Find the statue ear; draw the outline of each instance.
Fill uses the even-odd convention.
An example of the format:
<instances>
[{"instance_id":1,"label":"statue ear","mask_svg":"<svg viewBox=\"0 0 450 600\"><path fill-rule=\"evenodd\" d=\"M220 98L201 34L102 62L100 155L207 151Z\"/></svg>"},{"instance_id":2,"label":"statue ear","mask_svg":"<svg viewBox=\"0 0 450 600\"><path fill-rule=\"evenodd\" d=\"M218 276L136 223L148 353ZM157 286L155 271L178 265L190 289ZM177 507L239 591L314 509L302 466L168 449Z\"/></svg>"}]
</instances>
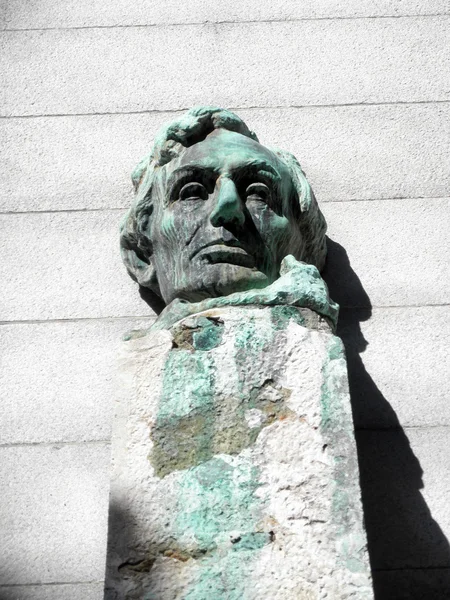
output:
<instances>
[{"instance_id":1,"label":"statue ear","mask_svg":"<svg viewBox=\"0 0 450 600\"><path fill-rule=\"evenodd\" d=\"M137 215L133 207L126 215L121 225L120 246L122 259L130 276L141 286L150 289L160 297L160 292L155 268L153 264L153 251L151 241L143 230L147 229L146 225L144 229L139 222L143 215ZM143 218L147 226L149 216Z\"/></svg>"},{"instance_id":2,"label":"statue ear","mask_svg":"<svg viewBox=\"0 0 450 600\"><path fill-rule=\"evenodd\" d=\"M129 274L139 285L150 289L159 295L159 288L155 269L150 258L150 263L147 263L140 259L136 252L131 249L121 248L121 256Z\"/></svg>"},{"instance_id":3,"label":"statue ear","mask_svg":"<svg viewBox=\"0 0 450 600\"><path fill-rule=\"evenodd\" d=\"M136 197L131 208L126 214L120 226L120 245L122 259L131 277L141 286L150 289L160 297L160 292L155 268L153 262L153 249L151 240L149 236L150 226L150 221L153 211L152 189L155 165L151 155L147 155L137 166L132 173L132 179L136 192Z\"/></svg>"},{"instance_id":4,"label":"statue ear","mask_svg":"<svg viewBox=\"0 0 450 600\"><path fill-rule=\"evenodd\" d=\"M314 195L300 164L292 153L285 151L276 149L274 152L285 164L289 171L294 189L298 197L298 202L302 213L306 213L310 210L314 208L313 204L317 204Z\"/></svg>"},{"instance_id":5,"label":"statue ear","mask_svg":"<svg viewBox=\"0 0 450 600\"><path fill-rule=\"evenodd\" d=\"M279 150L274 150L275 154L281 159L288 168L295 194L296 200L300 209L300 218L298 224L304 240L304 252L302 258L303 261L314 265L321 271L324 266L327 252L325 235L327 227L325 219L319 207L313 192L299 163L295 157L290 152Z\"/></svg>"}]
</instances>

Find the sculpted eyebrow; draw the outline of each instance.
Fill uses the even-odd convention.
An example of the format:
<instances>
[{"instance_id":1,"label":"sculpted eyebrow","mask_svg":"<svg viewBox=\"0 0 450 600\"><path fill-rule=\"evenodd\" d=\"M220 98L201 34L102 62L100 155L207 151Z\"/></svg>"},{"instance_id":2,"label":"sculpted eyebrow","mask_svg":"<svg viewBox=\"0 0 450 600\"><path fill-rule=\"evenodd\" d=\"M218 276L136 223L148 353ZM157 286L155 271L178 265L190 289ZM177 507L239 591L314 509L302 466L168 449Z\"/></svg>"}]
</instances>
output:
<instances>
[{"instance_id":1,"label":"sculpted eyebrow","mask_svg":"<svg viewBox=\"0 0 450 600\"><path fill-rule=\"evenodd\" d=\"M200 182L207 180L215 179L216 175L216 171L214 169L197 165L185 165L187 166L180 167L171 173L168 178L166 186L167 192L166 200L170 203L178 193L180 188L186 183L190 181L197 180Z\"/></svg>"},{"instance_id":2,"label":"sculpted eyebrow","mask_svg":"<svg viewBox=\"0 0 450 600\"><path fill-rule=\"evenodd\" d=\"M175 184L183 178L192 176L193 177L197 175L204 175L205 173L208 175L214 175L215 171L214 169L202 166L194 165L190 165L188 166L184 166L177 169L170 174L167 184L169 189Z\"/></svg>"},{"instance_id":3,"label":"sculpted eyebrow","mask_svg":"<svg viewBox=\"0 0 450 600\"><path fill-rule=\"evenodd\" d=\"M262 161L255 161L241 167L236 167L235 171L239 173L239 172L246 171L252 173L263 173L268 175L275 179L275 180L280 181L281 177L277 170L270 164L266 162Z\"/></svg>"}]
</instances>

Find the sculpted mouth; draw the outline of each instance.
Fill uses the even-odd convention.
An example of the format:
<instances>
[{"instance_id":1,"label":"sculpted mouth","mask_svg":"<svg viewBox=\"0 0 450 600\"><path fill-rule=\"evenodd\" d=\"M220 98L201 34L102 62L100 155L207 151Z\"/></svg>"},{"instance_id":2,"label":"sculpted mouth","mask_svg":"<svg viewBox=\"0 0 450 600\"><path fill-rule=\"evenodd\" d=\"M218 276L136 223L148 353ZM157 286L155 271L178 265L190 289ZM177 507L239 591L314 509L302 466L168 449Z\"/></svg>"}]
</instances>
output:
<instances>
[{"instance_id":1,"label":"sculpted mouth","mask_svg":"<svg viewBox=\"0 0 450 600\"><path fill-rule=\"evenodd\" d=\"M220 241L215 241L204 246L193 254L193 256L197 256L201 259L213 264L218 263L227 263L250 268L254 268L256 264L254 257L248 254L240 244L238 245L229 246Z\"/></svg>"}]
</instances>

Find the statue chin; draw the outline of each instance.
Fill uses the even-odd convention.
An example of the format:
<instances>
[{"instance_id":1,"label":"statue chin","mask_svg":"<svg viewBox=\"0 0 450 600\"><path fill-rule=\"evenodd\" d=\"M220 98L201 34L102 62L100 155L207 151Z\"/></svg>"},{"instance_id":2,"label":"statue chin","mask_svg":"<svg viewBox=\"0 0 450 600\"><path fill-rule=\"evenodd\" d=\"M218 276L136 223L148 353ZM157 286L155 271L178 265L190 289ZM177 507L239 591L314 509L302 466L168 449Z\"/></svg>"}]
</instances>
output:
<instances>
[{"instance_id":1,"label":"statue chin","mask_svg":"<svg viewBox=\"0 0 450 600\"><path fill-rule=\"evenodd\" d=\"M161 290L164 300L168 304L177 298L190 302L198 302L207 298L225 296L231 293L263 288L272 283L275 278L271 277L255 268L249 268L232 264L222 263L206 265L196 276L187 281L184 281L182 286L175 288Z\"/></svg>"}]
</instances>

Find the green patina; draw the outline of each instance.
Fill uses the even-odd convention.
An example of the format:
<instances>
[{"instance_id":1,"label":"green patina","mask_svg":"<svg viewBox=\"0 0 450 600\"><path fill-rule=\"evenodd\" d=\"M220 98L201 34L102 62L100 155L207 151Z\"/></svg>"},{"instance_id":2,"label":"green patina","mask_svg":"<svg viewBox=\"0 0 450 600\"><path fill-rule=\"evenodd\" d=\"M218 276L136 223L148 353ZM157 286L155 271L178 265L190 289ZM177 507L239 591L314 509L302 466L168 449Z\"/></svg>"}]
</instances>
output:
<instances>
[{"instance_id":1,"label":"green patina","mask_svg":"<svg viewBox=\"0 0 450 600\"><path fill-rule=\"evenodd\" d=\"M254 316L250 316L247 320L245 320L236 332L235 343L235 348L237 349L236 358L237 362L241 362L239 359L246 355L247 358L254 358L253 354L261 352L267 342L266 330L261 327L257 327Z\"/></svg>"},{"instance_id":2,"label":"green patina","mask_svg":"<svg viewBox=\"0 0 450 600\"><path fill-rule=\"evenodd\" d=\"M237 115L218 107L194 107L164 127L157 136L153 149L139 164L132 174L136 197L121 226L121 246L122 256L129 272L140 285L152 289L168 304L178 297L193 303L204 298L230 295L234 292L264 287L277 279L283 259L288 253L320 269L324 266L326 254L326 223L300 164L290 152L267 148L260 144L257 137ZM227 229L243 252L236 252L236 242L220 232L222 228ZM304 295L309 307L314 293Z\"/></svg>"},{"instance_id":3,"label":"green patina","mask_svg":"<svg viewBox=\"0 0 450 600\"><path fill-rule=\"evenodd\" d=\"M207 351L211 350L219 345L222 339L223 331L223 326L221 326L216 322L212 322L208 321L204 326L199 328L199 330L193 333L193 345L195 350Z\"/></svg>"},{"instance_id":4,"label":"green patina","mask_svg":"<svg viewBox=\"0 0 450 600\"><path fill-rule=\"evenodd\" d=\"M225 296L208 298L198 302L185 302L176 299L165 308L150 329L154 330L169 329L178 322L191 315L217 308L229 306L270 306L276 308L305 308L323 317L333 330L336 326L339 310L339 306L329 298L328 289L316 267L298 261L292 256L287 256L281 261L280 276L274 283L261 289L255 289L244 291L238 291ZM308 320L308 325L315 323L317 329L317 315Z\"/></svg>"},{"instance_id":5,"label":"green patina","mask_svg":"<svg viewBox=\"0 0 450 600\"><path fill-rule=\"evenodd\" d=\"M204 351L211 350L216 347L221 343L223 334L223 323L219 318L205 317L200 316L186 321L172 328L173 347L176 348L190 350L202 350Z\"/></svg>"},{"instance_id":6,"label":"green patina","mask_svg":"<svg viewBox=\"0 0 450 600\"><path fill-rule=\"evenodd\" d=\"M286 328L289 323L291 319L299 325L304 326L305 324L305 319L302 313L296 307L280 305L271 308L271 316L272 322L276 330L281 330Z\"/></svg>"},{"instance_id":7,"label":"green patina","mask_svg":"<svg viewBox=\"0 0 450 600\"><path fill-rule=\"evenodd\" d=\"M214 423L211 409L214 401L214 387L215 367L212 359L207 353L197 353L186 350L172 350L169 354L164 370L163 389L156 421L151 430L151 436L154 444L150 457L151 462L158 476L162 477L175 470L183 469L208 459L212 454L211 442Z\"/></svg>"},{"instance_id":8,"label":"green patina","mask_svg":"<svg viewBox=\"0 0 450 600\"><path fill-rule=\"evenodd\" d=\"M238 391L233 395L218 397L215 388L215 370L214 355L207 351L215 349L221 342L223 333L223 323L216 318L194 317L176 326L172 330L174 348L170 353L164 369L163 391L156 421L151 430L151 436L154 444L150 458L158 476L163 477L171 472L188 468L203 463L218 454L235 455L254 444L261 430L276 420L289 417L292 413L285 404L291 392L261 376L257 370L261 354L273 341L275 333L273 325L260 329L252 318L238 330L235 339L235 360L239 376ZM250 427L246 419L246 412L252 409L259 411L260 424Z\"/></svg>"},{"instance_id":9,"label":"green patina","mask_svg":"<svg viewBox=\"0 0 450 600\"><path fill-rule=\"evenodd\" d=\"M223 325L217 318L193 317L172 328L173 346L164 368L163 389L157 418L151 432L154 445L150 459L160 477L176 471L179 488L175 523L168 547L154 548L140 564L146 569L158 554L183 561L194 559L198 567L196 578L183 597L192 600L216 600L240 599L244 597L246 582L251 573L252 556L272 540L272 534L261 523L263 501L258 495L259 481L258 470L241 454L242 450L254 444L262 428L292 414L286 404L290 392L264 376L260 366L262 353L274 343L275 336L282 335L282 327L287 325L291 317L286 313L279 318L278 325L251 317L235 330L234 353L238 384L236 392L229 397L217 392L215 350L222 342ZM246 416L253 409L260 417L258 424L250 426Z\"/></svg>"},{"instance_id":10,"label":"green patina","mask_svg":"<svg viewBox=\"0 0 450 600\"><path fill-rule=\"evenodd\" d=\"M177 538L193 551L205 557L199 559L198 577L184 598L192 600L206 600L212 598L216 600L240 599L244 597L246 580L251 571L251 559L255 552L272 541L270 533L262 531L259 526L261 511L261 499L255 494L260 485L258 479L258 470L242 457L227 459L216 457L203 464L188 470L182 475L177 512Z\"/></svg>"},{"instance_id":11,"label":"green patina","mask_svg":"<svg viewBox=\"0 0 450 600\"><path fill-rule=\"evenodd\" d=\"M339 360L344 358L342 343L339 338L333 336L328 349L328 355L322 369L323 379L321 394L321 426L323 431L333 430L342 433L344 428L348 430L347 415L343 410L341 381L336 379L334 375L334 368L335 364L333 361Z\"/></svg>"}]
</instances>

